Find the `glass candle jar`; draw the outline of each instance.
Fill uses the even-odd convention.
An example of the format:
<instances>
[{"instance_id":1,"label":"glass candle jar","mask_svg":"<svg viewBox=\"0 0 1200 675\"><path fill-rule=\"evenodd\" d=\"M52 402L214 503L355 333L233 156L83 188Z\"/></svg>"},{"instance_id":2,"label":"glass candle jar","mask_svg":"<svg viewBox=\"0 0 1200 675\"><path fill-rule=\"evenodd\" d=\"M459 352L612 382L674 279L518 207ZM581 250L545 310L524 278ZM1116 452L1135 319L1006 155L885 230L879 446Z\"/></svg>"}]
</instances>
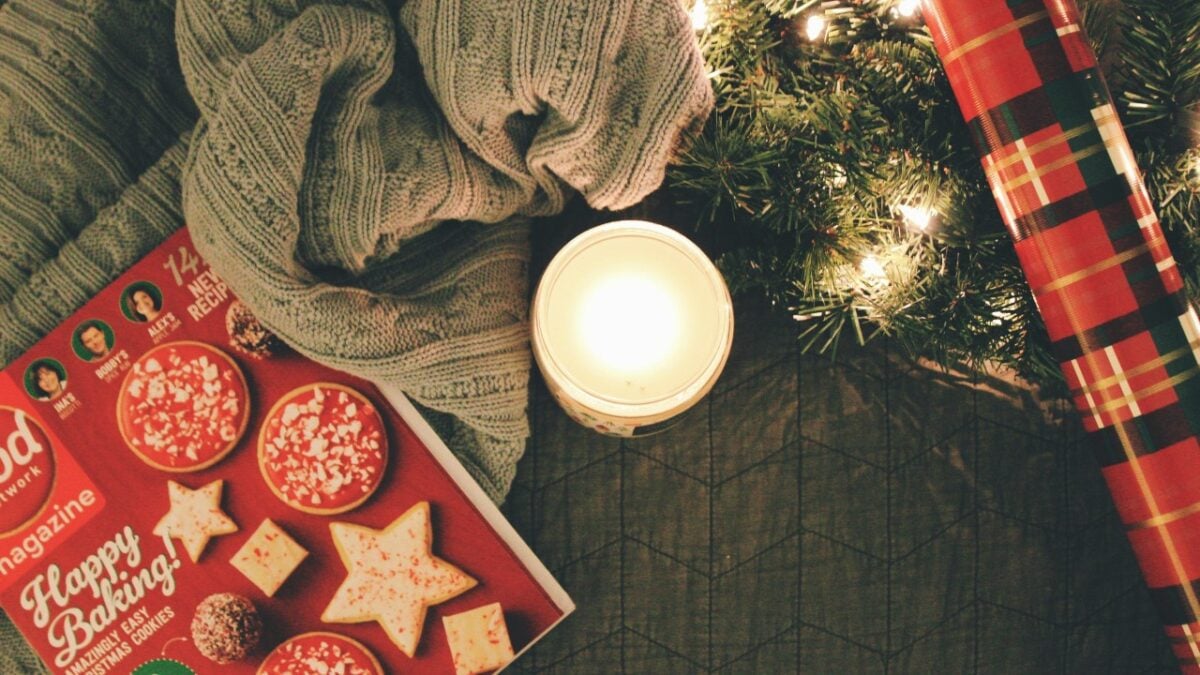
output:
<instances>
[{"instance_id":1,"label":"glass candle jar","mask_svg":"<svg viewBox=\"0 0 1200 675\"><path fill-rule=\"evenodd\" d=\"M532 349L548 387L563 409L576 421L605 434L628 437L649 434L670 426L709 392L725 365L732 341L734 319L729 291L717 268L694 243L673 230L649 222L632 220L609 223L586 231L568 243L550 262L537 288L531 312Z\"/></svg>"}]
</instances>

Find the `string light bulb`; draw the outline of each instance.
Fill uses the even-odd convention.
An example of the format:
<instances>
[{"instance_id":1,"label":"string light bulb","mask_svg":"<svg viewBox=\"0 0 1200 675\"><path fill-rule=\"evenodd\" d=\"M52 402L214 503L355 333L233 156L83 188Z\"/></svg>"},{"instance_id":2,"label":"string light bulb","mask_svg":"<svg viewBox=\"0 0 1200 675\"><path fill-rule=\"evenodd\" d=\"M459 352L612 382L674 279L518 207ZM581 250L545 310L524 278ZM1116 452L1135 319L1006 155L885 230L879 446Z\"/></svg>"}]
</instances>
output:
<instances>
[{"instance_id":1,"label":"string light bulb","mask_svg":"<svg viewBox=\"0 0 1200 675\"><path fill-rule=\"evenodd\" d=\"M708 8L705 0L695 0L689 15L694 30L698 31L702 31L707 28L709 19Z\"/></svg>"},{"instance_id":2,"label":"string light bulb","mask_svg":"<svg viewBox=\"0 0 1200 675\"><path fill-rule=\"evenodd\" d=\"M920 6L920 0L900 0L896 8L899 15L905 18L910 18L915 15Z\"/></svg>"},{"instance_id":3,"label":"string light bulb","mask_svg":"<svg viewBox=\"0 0 1200 675\"><path fill-rule=\"evenodd\" d=\"M1013 327L1019 317L1017 310L1019 306L1019 299L1016 295L1010 294L1005 297L1002 304L991 312L991 319L987 322L994 327Z\"/></svg>"},{"instance_id":4,"label":"string light bulb","mask_svg":"<svg viewBox=\"0 0 1200 675\"><path fill-rule=\"evenodd\" d=\"M832 169L829 176L828 185L831 189L839 190L846 187L848 183L848 177L844 168L840 165L833 165Z\"/></svg>"},{"instance_id":5,"label":"string light bulb","mask_svg":"<svg viewBox=\"0 0 1200 675\"><path fill-rule=\"evenodd\" d=\"M887 281L887 277L885 268L875 255L868 255L860 261L859 268L865 279L869 282L881 283Z\"/></svg>"},{"instance_id":6,"label":"string light bulb","mask_svg":"<svg viewBox=\"0 0 1200 675\"><path fill-rule=\"evenodd\" d=\"M808 17L805 30L808 38L811 42L815 42L819 40L825 32L827 23L823 15L815 14Z\"/></svg>"},{"instance_id":7,"label":"string light bulb","mask_svg":"<svg viewBox=\"0 0 1200 675\"><path fill-rule=\"evenodd\" d=\"M904 220L909 226L923 233L927 232L936 213L932 210L905 205L900 205L898 208Z\"/></svg>"}]
</instances>

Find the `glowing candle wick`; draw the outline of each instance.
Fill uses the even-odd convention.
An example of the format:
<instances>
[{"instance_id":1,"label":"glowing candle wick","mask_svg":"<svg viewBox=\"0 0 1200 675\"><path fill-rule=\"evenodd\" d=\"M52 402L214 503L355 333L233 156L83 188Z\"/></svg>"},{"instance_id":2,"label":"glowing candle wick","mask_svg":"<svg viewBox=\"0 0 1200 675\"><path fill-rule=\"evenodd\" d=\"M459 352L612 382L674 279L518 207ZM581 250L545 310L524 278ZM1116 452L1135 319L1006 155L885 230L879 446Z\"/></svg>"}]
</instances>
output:
<instances>
[{"instance_id":1,"label":"glowing candle wick","mask_svg":"<svg viewBox=\"0 0 1200 675\"><path fill-rule=\"evenodd\" d=\"M666 361L676 348L681 336L678 302L662 285L649 278L638 276L615 276L601 280L585 294L582 302L578 329L589 354L605 366L619 372L632 373L647 370Z\"/></svg>"}]
</instances>

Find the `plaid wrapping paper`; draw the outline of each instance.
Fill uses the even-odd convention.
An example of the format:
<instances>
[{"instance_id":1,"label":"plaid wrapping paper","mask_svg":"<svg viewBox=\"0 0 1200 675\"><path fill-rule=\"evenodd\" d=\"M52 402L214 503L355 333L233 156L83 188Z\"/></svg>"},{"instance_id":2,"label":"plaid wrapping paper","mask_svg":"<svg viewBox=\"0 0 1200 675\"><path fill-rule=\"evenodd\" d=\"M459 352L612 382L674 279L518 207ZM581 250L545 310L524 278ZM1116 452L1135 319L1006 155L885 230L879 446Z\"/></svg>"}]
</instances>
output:
<instances>
[{"instance_id":1,"label":"plaid wrapping paper","mask_svg":"<svg viewBox=\"0 0 1200 675\"><path fill-rule=\"evenodd\" d=\"M1200 380L1200 319L1184 295L1183 282L1165 239L1073 0L924 0L924 13L949 78L981 156L982 163L1123 522L1183 671L1200 673Z\"/></svg>"}]
</instances>

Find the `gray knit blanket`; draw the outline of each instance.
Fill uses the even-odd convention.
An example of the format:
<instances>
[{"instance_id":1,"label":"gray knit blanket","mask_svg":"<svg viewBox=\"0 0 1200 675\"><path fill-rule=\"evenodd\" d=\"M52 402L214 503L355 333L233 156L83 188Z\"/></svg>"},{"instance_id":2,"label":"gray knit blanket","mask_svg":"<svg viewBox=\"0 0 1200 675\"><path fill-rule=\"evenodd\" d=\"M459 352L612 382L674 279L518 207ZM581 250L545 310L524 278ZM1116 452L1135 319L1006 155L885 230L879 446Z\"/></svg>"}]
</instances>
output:
<instances>
[{"instance_id":1,"label":"gray knit blanket","mask_svg":"<svg viewBox=\"0 0 1200 675\"><path fill-rule=\"evenodd\" d=\"M712 96L687 19L676 0L416 0L390 7L378 2L195 0L181 2L13 0L0 8L0 317L0 363L19 354L185 221L200 252L266 326L311 359L403 390L424 407L452 417L439 420L462 459L496 500L505 494L526 436L528 257L526 217L556 213L575 190L596 207L615 208L633 204L658 185L681 131L704 117Z\"/></svg>"},{"instance_id":2,"label":"gray knit blanket","mask_svg":"<svg viewBox=\"0 0 1200 675\"><path fill-rule=\"evenodd\" d=\"M598 209L629 206L657 187L684 130L703 121L713 100L690 26L678 0L411 0L407 2L276 0L0 0L0 326L0 365L14 359L185 222L199 251L262 322L302 354L338 369L398 387L423 407L451 447L494 499L503 500L528 434L528 218L556 213L576 191ZM26 650L0 652L0 673L38 667Z\"/></svg>"}]
</instances>

